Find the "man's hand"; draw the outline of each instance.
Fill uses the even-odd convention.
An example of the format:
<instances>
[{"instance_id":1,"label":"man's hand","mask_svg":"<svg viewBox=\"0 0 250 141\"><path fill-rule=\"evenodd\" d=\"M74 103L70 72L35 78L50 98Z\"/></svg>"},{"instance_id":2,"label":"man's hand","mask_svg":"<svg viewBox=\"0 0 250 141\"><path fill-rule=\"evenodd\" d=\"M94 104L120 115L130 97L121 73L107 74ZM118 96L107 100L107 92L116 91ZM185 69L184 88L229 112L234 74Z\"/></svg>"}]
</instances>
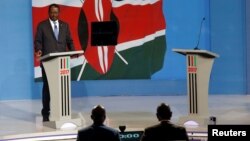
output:
<instances>
[{"instance_id":1,"label":"man's hand","mask_svg":"<svg viewBox=\"0 0 250 141\"><path fill-rule=\"evenodd\" d=\"M39 49L36 53L35 51L35 56L37 57L41 57L42 53L41 49L40 51Z\"/></svg>"},{"instance_id":2,"label":"man's hand","mask_svg":"<svg viewBox=\"0 0 250 141\"><path fill-rule=\"evenodd\" d=\"M42 51L41 50L37 50L39 51L35 52L35 55L36 61L40 61L39 60L42 55Z\"/></svg>"}]
</instances>

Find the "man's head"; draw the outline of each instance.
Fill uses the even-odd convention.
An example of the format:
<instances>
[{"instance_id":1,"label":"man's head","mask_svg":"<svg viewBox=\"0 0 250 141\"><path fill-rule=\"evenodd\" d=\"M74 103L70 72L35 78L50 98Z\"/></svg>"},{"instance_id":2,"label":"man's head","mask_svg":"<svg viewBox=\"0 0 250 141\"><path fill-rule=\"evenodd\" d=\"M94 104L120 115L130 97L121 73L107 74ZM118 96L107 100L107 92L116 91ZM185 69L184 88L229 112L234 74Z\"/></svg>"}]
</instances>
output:
<instances>
[{"instance_id":1,"label":"man's head","mask_svg":"<svg viewBox=\"0 0 250 141\"><path fill-rule=\"evenodd\" d=\"M159 121L164 120L170 120L172 116L172 112L168 104L167 106L165 103L161 103L157 108L157 113L156 114Z\"/></svg>"},{"instance_id":2,"label":"man's head","mask_svg":"<svg viewBox=\"0 0 250 141\"><path fill-rule=\"evenodd\" d=\"M51 4L50 6L49 4L49 12L48 10L49 18L53 21L54 21L58 20L60 9L59 5L55 4Z\"/></svg>"},{"instance_id":3,"label":"man's head","mask_svg":"<svg viewBox=\"0 0 250 141\"><path fill-rule=\"evenodd\" d=\"M99 124L97 125L103 124L104 120L105 122L106 116L106 112L104 107L100 105L95 106L92 110L91 117L94 123L95 124Z\"/></svg>"}]
</instances>

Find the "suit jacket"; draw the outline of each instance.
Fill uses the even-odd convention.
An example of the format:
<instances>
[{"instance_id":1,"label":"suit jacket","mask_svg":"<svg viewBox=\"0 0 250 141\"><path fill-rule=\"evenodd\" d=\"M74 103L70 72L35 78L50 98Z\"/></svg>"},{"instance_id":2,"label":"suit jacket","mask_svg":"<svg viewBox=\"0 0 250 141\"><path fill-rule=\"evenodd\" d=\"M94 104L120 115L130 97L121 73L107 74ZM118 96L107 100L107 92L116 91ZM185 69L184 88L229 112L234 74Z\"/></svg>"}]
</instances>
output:
<instances>
[{"instance_id":1,"label":"suit jacket","mask_svg":"<svg viewBox=\"0 0 250 141\"><path fill-rule=\"evenodd\" d=\"M94 125L94 124L88 127L78 131L77 140L78 141L120 141L120 139L119 132L115 130L104 125Z\"/></svg>"},{"instance_id":2,"label":"suit jacket","mask_svg":"<svg viewBox=\"0 0 250 141\"><path fill-rule=\"evenodd\" d=\"M185 128L180 126L175 125L168 121L162 121L162 122L156 125L149 127L145 129L144 133L141 138L141 141L188 141L188 136Z\"/></svg>"},{"instance_id":3,"label":"suit jacket","mask_svg":"<svg viewBox=\"0 0 250 141\"><path fill-rule=\"evenodd\" d=\"M37 32L35 38L34 45L35 43L35 51L41 50L42 51L42 55L44 55L55 52L63 52L67 51L67 46L68 48L68 50L72 51L75 50L74 47L72 38L71 38L69 26L68 24L64 22L59 20L59 30L58 41L57 41L55 36L51 25L49 19L48 19L39 23L37 28Z\"/></svg>"}]
</instances>

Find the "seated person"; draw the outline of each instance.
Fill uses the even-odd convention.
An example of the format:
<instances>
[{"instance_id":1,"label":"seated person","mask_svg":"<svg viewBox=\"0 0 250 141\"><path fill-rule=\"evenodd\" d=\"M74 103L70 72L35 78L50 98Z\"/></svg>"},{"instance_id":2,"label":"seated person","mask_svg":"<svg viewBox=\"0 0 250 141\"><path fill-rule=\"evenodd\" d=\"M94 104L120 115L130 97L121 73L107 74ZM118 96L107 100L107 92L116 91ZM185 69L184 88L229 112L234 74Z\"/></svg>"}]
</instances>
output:
<instances>
[{"instance_id":1,"label":"seated person","mask_svg":"<svg viewBox=\"0 0 250 141\"><path fill-rule=\"evenodd\" d=\"M175 140L182 141L189 141L188 136L185 128L180 126L174 125L174 124L170 122L171 116L172 118L172 113L170 107L164 103L161 103L157 108L157 114L156 112L157 117L160 122L159 124L146 128L142 136L141 141L171 141Z\"/></svg>"},{"instance_id":2,"label":"seated person","mask_svg":"<svg viewBox=\"0 0 250 141\"><path fill-rule=\"evenodd\" d=\"M90 126L85 128L78 131L77 140L78 141L120 141L120 139L119 132L111 128L106 126L103 124L106 118L106 112L103 106L99 105L96 105L92 110L91 119L93 120L93 124Z\"/></svg>"}]
</instances>

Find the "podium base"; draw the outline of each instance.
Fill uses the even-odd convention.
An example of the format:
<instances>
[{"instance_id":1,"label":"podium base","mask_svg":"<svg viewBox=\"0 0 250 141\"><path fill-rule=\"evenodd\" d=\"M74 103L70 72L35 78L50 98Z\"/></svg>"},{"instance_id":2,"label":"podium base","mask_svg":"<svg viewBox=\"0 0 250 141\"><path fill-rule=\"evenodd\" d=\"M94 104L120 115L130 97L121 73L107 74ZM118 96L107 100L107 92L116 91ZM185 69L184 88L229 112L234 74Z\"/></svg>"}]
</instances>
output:
<instances>
[{"instance_id":1,"label":"podium base","mask_svg":"<svg viewBox=\"0 0 250 141\"><path fill-rule=\"evenodd\" d=\"M77 119L69 119L65 120L53 121L43 122L43 126L45 126L56 129L60 129L65 123L69 123L73 124L77 126L82 126L82 120L79 118L75 118Z\"/></svg>"},{"instance_id":2,"label":"podium base","mask_svg":"<svg viewBox=\"0 0 250 141\"><path fill-rule=\"evenodd\" d=\"M209 120L208 116L191 115L190 115L186 116L184 116L179 118L178 123L180 125L186 125L191 127L192 126L201 126L199 127L203 126L207 126L209 124ZM188 123L189 121L190 123L190 124ZM194 124L191 123L193 122Z\"/></svg>"}]
</instances>

